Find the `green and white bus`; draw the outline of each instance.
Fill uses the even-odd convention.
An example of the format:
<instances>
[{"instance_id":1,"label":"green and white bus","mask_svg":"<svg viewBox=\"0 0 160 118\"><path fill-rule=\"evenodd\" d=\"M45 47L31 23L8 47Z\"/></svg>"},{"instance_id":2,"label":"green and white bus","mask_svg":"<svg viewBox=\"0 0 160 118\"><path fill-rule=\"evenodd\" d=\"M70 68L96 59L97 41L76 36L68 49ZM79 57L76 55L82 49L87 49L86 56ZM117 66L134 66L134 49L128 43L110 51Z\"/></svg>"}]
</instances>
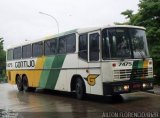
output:
<instances>
[{"instance_id":1,"label":"green and white bus","mask_svg":"<svg viewBox=\"0 0 160 118\"><path fill-rule=\"evenodd\" d=\"M48 89L71 92L75 92L78 99L82 99L86 94L103 95L101 96L112 95L117 95L125 93L129 93L137 91L143 91L153 89L153 62L149 55L146 36L145 33L145 28L136 26L120 25L115 26L110 26L95 28L91 28L77 29L44 38L40 40L32 42L27 42L22 45L13 46L7 50L7 58L6 62L8 82L12 84L17 84L18 90L21 91L33 91L37 88L41 88Z\"/></svg>"}]
</instances>

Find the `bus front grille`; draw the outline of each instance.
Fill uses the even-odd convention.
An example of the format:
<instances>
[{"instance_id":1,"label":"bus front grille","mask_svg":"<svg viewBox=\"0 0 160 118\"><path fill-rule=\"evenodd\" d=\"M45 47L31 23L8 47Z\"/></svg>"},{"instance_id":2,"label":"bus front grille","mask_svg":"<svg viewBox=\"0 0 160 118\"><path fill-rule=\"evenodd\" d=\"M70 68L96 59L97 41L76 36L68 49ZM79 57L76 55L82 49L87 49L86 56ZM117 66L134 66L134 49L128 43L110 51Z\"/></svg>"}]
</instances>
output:
<instances>
[{"instance_id":1,"label":"bus front grille","mask_svg":"<svg viewBox=\"0 0 160 118\"><path fill-rule=\"evenodd\" d=\"M151 68L140 68L136 69L128 69L114 70L114 74L113 72L114 78L115 80L124 79L128 79L133 78L137 79L135 78L149 78L153 77L153 69Z\"/></svg>"}]
</instances>

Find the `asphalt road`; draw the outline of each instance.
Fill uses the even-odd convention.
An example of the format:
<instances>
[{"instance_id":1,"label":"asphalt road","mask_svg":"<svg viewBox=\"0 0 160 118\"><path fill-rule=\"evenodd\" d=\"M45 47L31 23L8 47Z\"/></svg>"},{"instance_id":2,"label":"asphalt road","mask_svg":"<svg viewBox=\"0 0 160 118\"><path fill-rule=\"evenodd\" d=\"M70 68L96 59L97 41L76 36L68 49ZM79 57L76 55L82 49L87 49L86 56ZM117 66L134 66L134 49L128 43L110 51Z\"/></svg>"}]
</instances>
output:
<instances>
[{"instance_id":1,"label":"asphalt road","mask_svg":"<svg viewBox=\"0 0 160 118\"><path fill-rule=\"evenodd\" d=\"M116 112L117 113L122 113L120 112L127 113L145 113L152 112L152 115L156 115L156 117L160 117L159 116L158 112L160 112L160 95L152 94L153 93L139 92L122 95L117 97L113 97L109 96L105 97L89 95L87 97L85 100L79 100L75 99L73 94L64 92L50 91L39 89L34 93L28 92L18 92L17 87L9 84L0 84L0 117L3 117L8 114L8 116L13 116L22 118L29 117L41 118L46 117L64 117L68 118L70 117L75 118L92 117L108 117L112 115L113 118ZM129 114L132 115L134 114Z\"/></svg>"}]
</instances>

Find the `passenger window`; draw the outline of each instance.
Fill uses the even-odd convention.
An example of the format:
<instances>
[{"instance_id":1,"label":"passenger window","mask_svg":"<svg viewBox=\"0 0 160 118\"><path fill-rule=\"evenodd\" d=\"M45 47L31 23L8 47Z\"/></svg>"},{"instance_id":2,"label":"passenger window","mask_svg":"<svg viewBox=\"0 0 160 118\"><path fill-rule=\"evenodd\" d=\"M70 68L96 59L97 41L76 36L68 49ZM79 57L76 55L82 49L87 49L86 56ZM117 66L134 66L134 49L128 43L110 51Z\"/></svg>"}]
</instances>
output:
<instances>
[{"instance_id":1,"label":"passenger window","mask_svg":"<svg viewBox=\"0 0 160 118\"><path fill-rule=\"evenodd\" d=\"M99 33L92 33L94 34L90 34L89 37L89 41L90 45L89 49L90 49L89 57L90 61L98 61L99 59Z\"/></svg>"},{"instance_id":2,"label":"passenger window","mask_svg":"<svg viewBox=\"0 0 160 118\"><path fill-rule=\"evenodd\" d=\"M9 49L7 52L7 60L12 60L13 58L13 49Z\"/></svg>"},{"instance_id":3,"label":"passenger window","mask_svg":"<svg viewBox=\"0 0 160 118\"><path fill-rule=\"evenodd\" d=\"M66 37L67 41L67 53L71 53L75 52L76 46L76 35L74 34L70 34L72 35L69 35Z\"/></svg>"},{"instance_id":4,"label":"passenger window","mask_svg":"<svg viewBox=\"0 0 160 118\"><path fill-rule=\"evenodd\" d=\"M52 55L56 54L57 50L56 52L57 46L57 40L55 39L50 39L52 40L48 40L44 42L44 46L45 44L44 48L45 52L44 50L45 55Z\"/></svg>"},{"instance_id":5,"label":"passenger window","mask_svg":"<svg viewBox=\"0 0 160 118\"><path fill-rule=\"evenodd\" d=\"M86 34L82 34L84 35L80 35L79 38L79 57L83 59L88 60L88 35Z\"/></svg>"},{"instance_id":6,"label":"passenger window","mask_svg":"<svg viewBox=\"0 0 160 118\"><path fill-rule=\"evenodd\" d=\"M37 42L39 43L35 43L32 45L33 51L33 57L38 57L43 55L43 42Z\"/></svg>"},{"instance_id":7,"label":"passenger window","mask_svg":"<svg viewBox=\"0 0 160 118\"><path fill-rule=\"evenodd\" d=\"M21 59L22 55L21 47L16 47L18 48L14 48L13 54L13 58L16 59Z\"/></svg>"},{"instance_id":8,"label":"passenger window","mask_svg":"<svg viewBox=\"0 0 160 118\"><path fill-rule=\"evenodd\" d=\"M32 48L31 50L31 44L27 45L22 47L22 58L30 58L32 55L32 50L31 52Z\"/></svg>"},{"instance_id":9,"label":"passenger window","mask_svg":"<svg viewBox=\"0 0 160 118\"><path fill-rule=\"evenodd\" d=\"M65 54L66 52L66 42L65 37L60 37L59 40L59 45L58 50L59 54Z\"/></svg>"}]
</instances>

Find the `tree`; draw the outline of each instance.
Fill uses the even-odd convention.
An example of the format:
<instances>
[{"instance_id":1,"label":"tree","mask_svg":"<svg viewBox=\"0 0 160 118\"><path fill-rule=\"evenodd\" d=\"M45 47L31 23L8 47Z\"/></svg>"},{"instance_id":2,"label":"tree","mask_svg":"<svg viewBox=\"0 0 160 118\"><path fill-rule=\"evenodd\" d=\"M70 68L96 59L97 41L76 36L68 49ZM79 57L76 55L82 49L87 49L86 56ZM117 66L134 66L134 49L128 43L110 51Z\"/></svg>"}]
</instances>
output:
<instances>
[{"instance_id":1,"label":"tree","mask_svg":"<svg viewBox=\"0 0 160 118\"><path fill-rule=\"evenodd\" d=\"M3 49L3 42L4 42L3 38L0 38L0 75L2 75L2 71L4 76L4 74L6 63L6 54L4 50Z\"/></svg>"},{"instance_id":2,"label":"tree","mask_svg":"<svg viewBox=\"0 0 160 118\"><path fill-rule=\"evenodd\" d=\"M128 19L128 18L131 19L133 15L133 10L127 10L121 13L121 14L127 17L125 18Z\"/></svg>"},{"instance_id":3,"label":"tree","mask_svg":"<svg viewBox=\"0 0 160 118\"><path fill-rule=\"evenodd\" d=\"M158 67L160 64L160 31L160 0L140 0L139 7L139 9L137 13L135 14L134 15L132 10L127 10L121 13L122 15L126 16L126 19L128 19L128 22L124 23L121 24L124 24L135 25L142 26L146 28L147 37L148 41L150 54L154 61L156 71L159 71L160 73L160 67Z\"/></svg>"}]
</instances>

